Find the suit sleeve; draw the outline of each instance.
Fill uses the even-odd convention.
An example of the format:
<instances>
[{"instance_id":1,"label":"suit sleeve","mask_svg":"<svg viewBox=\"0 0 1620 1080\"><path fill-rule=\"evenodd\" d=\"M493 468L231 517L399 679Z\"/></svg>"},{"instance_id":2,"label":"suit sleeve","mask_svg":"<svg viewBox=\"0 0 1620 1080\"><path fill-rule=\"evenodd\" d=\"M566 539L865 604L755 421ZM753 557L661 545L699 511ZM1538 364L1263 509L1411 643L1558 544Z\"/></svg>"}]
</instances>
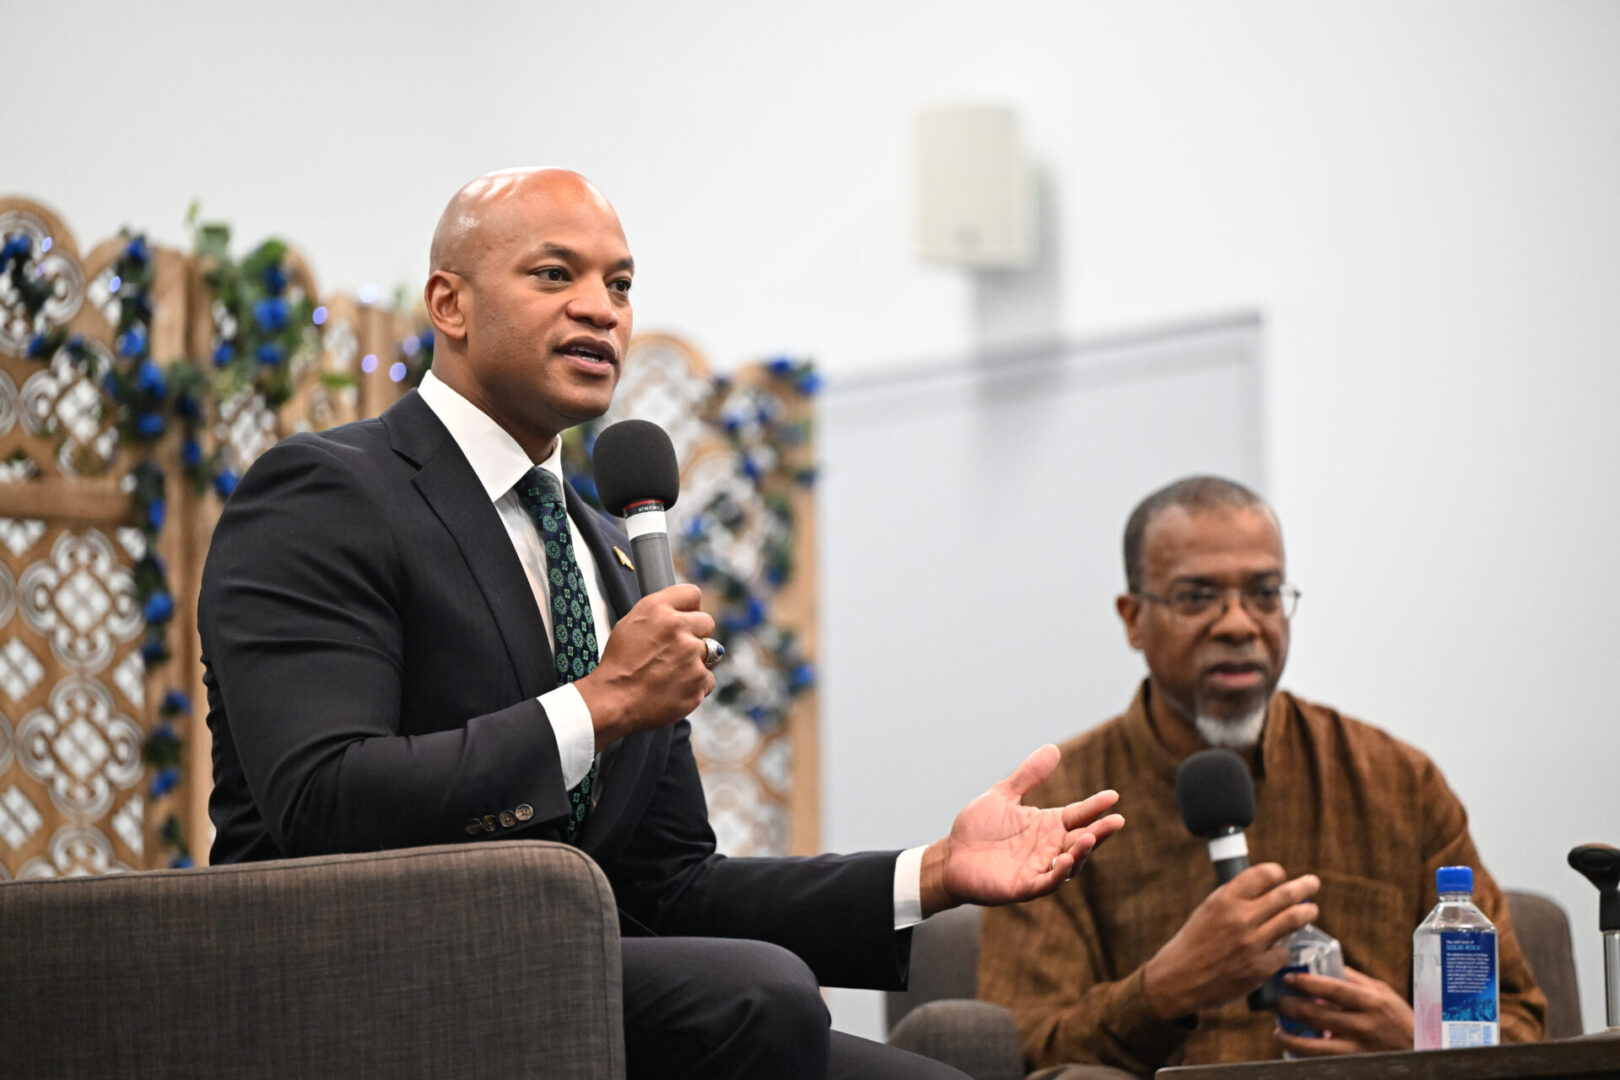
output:
<instances>
[{"instance_id":1,"label":"suit sleeve","mask_svg":"<svg viewBox=\"0 0 1620 1080\"><path fill-rule=\"evenodd\" d=\"M1426 909L1436 903L1435 871L1442 866L1469 866L1475 869L1474 901L1498 929L1499 1021L1502 1042L1540 1041L1545 1033L1546 998L1536 982L1513 929L1506 899L1484 864L1469 834L1466 810L1432 762L1424 758L1420 789L1425 826L1423 880L1420 894L1428 898Z\"/></svg>"},{"instance_id":2,"label":"suit sleeve","mask_svg":"<svg viewBox=\"0 0 1620 1080\"><path fill-rule=\"evenodd\" d=\"M211 708L223 716L253 804L283 854L291 856L380 849L469 840L469 824L527 805L531 829L567 814L557 744L538 701L530 699L485 715L446 719L445 730L413 735L401 731L402 672L408 660L399 611L409 601L407 581L381 496L361 481L344 448L297 436L272 448L251 468L229 501L214 534L202 582L198 624L213 689ZM475 838L510 838L515 834L498 825Z\"/></svg>"},{"instance_id":3,"label":"suit sleeve","mask_svg":"<svg viewBox=\"0 0 1620 1080\"><path fill-rule=\"evenodd\" d=\"M625 850L608 871L620 908L641 924L657 934L749 938L784 946L804 960L823 985L879 989L903 988L909 960L911 930L894 930L894 874L898 851L796 858L730 858L718 855L690 742L690 725L684 720L674 726L668 758L649 804Z\"/></svg>"},{"instance_id":4,"label":"suit sleeve","mask_svg":"<svg viewBox=\"0 0 1620 1080\"><path fill-rule=\"evenodd\" d=\"M1020 1032L1027 1067L1037 1068L1069 1063L1100 1063L1147 1075L1168 1061L1196 1027L1196 1020L1166 1021L1159 1019L1147 1002L1140 968L1117 980L1109 977L1106 954L1082 887L1074 886L1025 903L985 909L978 972L978 997L1008 1007Z\"/></svg>"}]
</instances>

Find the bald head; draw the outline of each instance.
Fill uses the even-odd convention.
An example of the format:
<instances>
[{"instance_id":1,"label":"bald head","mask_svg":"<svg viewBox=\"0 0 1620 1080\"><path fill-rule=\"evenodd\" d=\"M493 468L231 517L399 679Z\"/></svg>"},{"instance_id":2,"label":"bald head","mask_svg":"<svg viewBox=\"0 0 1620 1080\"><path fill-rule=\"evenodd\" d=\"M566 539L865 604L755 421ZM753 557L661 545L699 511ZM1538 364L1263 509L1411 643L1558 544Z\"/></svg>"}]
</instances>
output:
<instances>
[{"instance_id":1,"label":"bald head","mask_svg":"<svg viewBox=\"0 0 1620 1080\"><path fill-rule=\"evenodd\" d=\"M457 191L445 208L435 230L430 251L430 273L443 270L470 277L493 244L509 235L515 226L511 210L516 204L533 199L590 204L617 220L610 203L595 186L578 173L557 167L524 167L496 171L474 179Z\"/></svg>"},{"instance_id":2,"label":"bald head","mask_svg":"<svg viewBox=\"0 0 1620 1080\"><path fill-rule=\"evenodd\" d=\"M603 414L609 408L634 325L631 292L635 266L618 217L602 193L575 172L555 168L504 170L469 182L448 202L435 231L423 301L435 332L433 376L497 422L537 462L544 460L560 431Z\"/></svg>"}]
</instances>

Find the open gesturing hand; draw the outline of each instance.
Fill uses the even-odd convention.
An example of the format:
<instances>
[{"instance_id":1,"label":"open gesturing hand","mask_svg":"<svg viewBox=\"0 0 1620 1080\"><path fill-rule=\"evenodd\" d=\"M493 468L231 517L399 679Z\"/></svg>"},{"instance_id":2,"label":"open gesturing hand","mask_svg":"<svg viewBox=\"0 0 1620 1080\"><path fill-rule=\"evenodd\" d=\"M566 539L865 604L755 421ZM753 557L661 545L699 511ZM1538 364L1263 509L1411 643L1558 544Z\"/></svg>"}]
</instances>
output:
<instances>
[{"instance_id":1,"label":"open gesturing hand","mask_svg":"<svg viewBox=\"0 0 1620 1080\"><path fill-rule=\"evenodd\" d=\"M1106 790L1059 808L1040 808L1023 805L1022 797L1049 775L1061 759L1057 747L1049 744L1036 750L1009 776L972 801L958 814L947 837L929 846L922 861L922 909L925 916L962 903L996 905L1031 899L1052 891L1080 868L1090 851L1125 824L1122 815L1106 813L1118 800L1117 792Z\"/></svg>"}]
</instances>

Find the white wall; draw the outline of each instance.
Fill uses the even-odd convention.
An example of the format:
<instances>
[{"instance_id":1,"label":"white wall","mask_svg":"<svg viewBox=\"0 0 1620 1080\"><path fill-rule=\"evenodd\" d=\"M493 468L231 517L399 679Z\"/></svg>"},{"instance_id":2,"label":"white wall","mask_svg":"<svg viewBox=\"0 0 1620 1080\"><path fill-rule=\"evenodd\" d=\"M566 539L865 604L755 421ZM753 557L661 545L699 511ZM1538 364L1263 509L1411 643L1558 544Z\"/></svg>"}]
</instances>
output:
<instances>
[{"instance_id":1,"label":"white wall","mask_svg":"<svg viewBox=\"0 0 1620 1080\"><path fill-rule=\"evenodd\" d=\"M1620 839L1619 731L1605 687L1618 645L1620 455L1610 421L1620 384L1620 7L1605 0L1046 3L617 4L343 5L288 3L252 13L198 0L119 6L63 1L1 8L8 80L0 187L49 199L87 240L133 222L172 242L193 195L249 239L282 230L308 252L328 286L417 282L439 205L464 178L511 162L566 162L595 177L619 204L639 260L639 323L689 333L723 365L777 350L810 351L835 376L964 349L975 337L975 294L960 273L918 266L909 255L909 121L917 106L961 99L1015 104L1054 193L1062 330L1074 334L1241 306L1263 310L1269 334L1267 477L1285 525L1294 576L1306 589L1288 684L1396 731L1437 755L1473 813L1477 837L1500 878L1553 892L1572 910L1588 1026L1601 1022L1593 895L1562 862L1574 842Z\"/></svg>"}]
</instances>

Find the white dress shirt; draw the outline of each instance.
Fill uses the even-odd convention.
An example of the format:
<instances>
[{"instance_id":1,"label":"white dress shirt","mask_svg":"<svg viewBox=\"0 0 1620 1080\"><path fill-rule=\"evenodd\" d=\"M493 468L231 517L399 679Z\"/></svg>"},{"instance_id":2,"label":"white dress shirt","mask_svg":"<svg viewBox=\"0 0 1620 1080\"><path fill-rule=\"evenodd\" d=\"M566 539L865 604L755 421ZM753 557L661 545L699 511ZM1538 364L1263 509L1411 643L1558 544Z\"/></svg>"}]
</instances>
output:
<instances>
[{"instance_id":1,"label":"white dress shirt","mask_svg":"<svg viewBox=\"0 0 1620 1080\"><path fill-rule=\"evenodd\" d=\"M517 494L515 484L535 466L515 439L480 409L428 371L418 389L421 398L447 428L497 510L527 576L550 640L553 629L546 559L536 526ZM595 728L588 708L573 683L566 683L538 697L556 737L565 788L572 788L585 777L595 757ZM606 590L592 554L570 516L569 525L575 558L589 596L599 649L605 647L613 622L605 600ZM896 863L894 897L896 930L921 922L920 871L923 847L903 851ZM556 440L548 457L538 464L552 473L562 486L560 440Z\"/></svg>"}]
</instances>

